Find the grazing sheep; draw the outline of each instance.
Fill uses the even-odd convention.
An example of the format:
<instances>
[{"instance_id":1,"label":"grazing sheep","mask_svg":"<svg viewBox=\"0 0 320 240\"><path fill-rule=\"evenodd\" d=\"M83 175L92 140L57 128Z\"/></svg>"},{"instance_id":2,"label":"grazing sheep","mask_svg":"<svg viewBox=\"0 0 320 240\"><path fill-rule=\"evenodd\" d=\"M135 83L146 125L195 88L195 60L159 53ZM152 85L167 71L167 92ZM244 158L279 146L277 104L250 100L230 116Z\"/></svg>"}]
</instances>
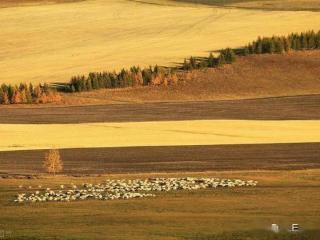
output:
<instances>
[{"instance_id":1,"label":"grazing sheep","mask_svg":"<svg viewBox=\"0 0 320 240\"><path fill-rule=\"evenodd\" d=\"M28 194L18 194L16 199L14 201L19 203L26 202L58 201L71 201L92 199L105 200L126 199L150 197L154 197L155 194L146 192L152 192L161 191L166 192L184 190L193 190L223 187L229 188L240 187L252 187L256 186L258 182L253 180L245 181L238 179L233 180L229 179L205 178L196 178L189 177L185 178L158 178L126 180L111 180L107 179L103 184L82 183L82 187L79 188L72 183L71 186L72 189L54 191L48 188L43 192L37 191L34 193ZM60 185L60 189L65 189L65 185Z\"/></svg>"}]
</instances>

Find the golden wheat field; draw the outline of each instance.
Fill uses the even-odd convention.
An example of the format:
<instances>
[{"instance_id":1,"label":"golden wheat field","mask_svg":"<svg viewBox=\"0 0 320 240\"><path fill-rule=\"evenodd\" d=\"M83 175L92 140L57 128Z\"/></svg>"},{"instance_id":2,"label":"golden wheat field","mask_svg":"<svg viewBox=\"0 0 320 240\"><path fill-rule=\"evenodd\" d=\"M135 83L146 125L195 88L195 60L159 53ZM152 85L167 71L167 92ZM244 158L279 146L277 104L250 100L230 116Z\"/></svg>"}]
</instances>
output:
<instances>
[{"instance_id":1,"label":"golden wheat field","mask_svg":"<svg viewBox=\"0 0 320 240\"><path fill-rule=\"evenodd\" d=\"M168 146L191 145L239 144L285 143L314 142L320 142L320 121L315 120L299 121L271 121L237 120L196 120L192 121L133 122L123 123L97 123L75 124L0 124L0 135L6 141L1 141L0 150L44 149L53 147L58 148L104 147L150 146Z\"/></svg>"},{"instance_id":2,"label":"golden wheat field","mask_svg":"<svg viewBox=\"0 0 320 240\"><path fill-rule=\"evenodd\" d=\"M67 81L72 75L83 74L92 71L112 70L133 65L146 66L150 64L173 65L191 55L207 55L209 51L229 46L233 47L243 45L261 35L284 34L297 31L304 31L312 29L319 30L320 14L315 12L264 11L258 10L231 9L200 5L192 5L176 3L172 4L148 4L135 1L121 0L92 0L68 3L48 4L0 8L1 33L0 38L0 69L1 73L0 82L12 83L25 82L44 82Z\"/></svg>"}]
</instances>

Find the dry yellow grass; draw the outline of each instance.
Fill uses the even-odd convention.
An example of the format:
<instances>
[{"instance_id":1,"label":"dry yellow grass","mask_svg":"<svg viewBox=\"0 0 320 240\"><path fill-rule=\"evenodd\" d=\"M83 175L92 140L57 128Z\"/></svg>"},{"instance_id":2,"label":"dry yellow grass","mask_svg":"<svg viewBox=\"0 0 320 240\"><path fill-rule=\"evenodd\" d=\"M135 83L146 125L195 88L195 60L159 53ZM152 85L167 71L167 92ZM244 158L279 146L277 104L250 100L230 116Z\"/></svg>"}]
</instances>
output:
<instances>
[{"instance_id":1,"label":"dry yellow grass","mask_svg":"<svg viewBox=\"0 0 320 240\"><path fill-rule=\"evenodd\" d=\"M71 75L86 73L92 71L111 70L138 64L144 66L151 64L170 65L190 55L208 55L207 51L229 46L233 47L245 44L260 35L284 34L292 32L319 28L320 14L313 12L270 12L255 10L230 9L180 4L168 5L143 4L132 1L116 0L93 0L64 4L56 4L21 7L1 8L0 13L1 30L0 41L0 69L1 73L0 82L16 83L23 81L41 82L68 81Z\"/></svg>"},{"instance_id":2,"label":"dry yellow grass","mask_svg":"<svg viewBox=\"0 0 320 240\"><path fill-rule=\"evenodd\" d=\"M240 120L197 120L193 121L134 122L124 123L105 123L71 124L40 124L36 125L28 124L0 124L0 134L2 139L0 143L0 150L12 150L58 148L106 147L145 146L167 146L190 145L240 144L284 143L316 142L320 142L320 121L303 120L291 121L262 121Z\"/></svg>"}]
</instances>

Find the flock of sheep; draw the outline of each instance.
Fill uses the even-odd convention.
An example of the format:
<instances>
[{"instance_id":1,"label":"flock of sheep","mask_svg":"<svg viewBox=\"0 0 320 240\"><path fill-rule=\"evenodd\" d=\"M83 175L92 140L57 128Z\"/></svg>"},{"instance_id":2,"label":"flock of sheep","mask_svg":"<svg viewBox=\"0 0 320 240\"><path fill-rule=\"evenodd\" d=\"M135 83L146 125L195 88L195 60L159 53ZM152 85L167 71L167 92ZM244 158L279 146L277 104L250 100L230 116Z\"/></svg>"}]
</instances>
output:
<instances>
[{"instance_id":1,"label":"flock of sheep","mask_svg":"<svg viewBox=\"0 0 320 240\"><path fill-rule=\"evenodd\" d=\"M52 190L48 188L31 193L26 193L18 194L16 199L14 201L19 203L28 202L64 201L71 201L93 199L103 200L126 199L148 197L153 197L155 196L154 192L161 191L170 192L168 191L187 190L192 190L223 187L232 187L255 186L257 185L257 181L249 180L250 181L245 181L237 179L233 180L229 179L205 178L194 178L188 177L186 178L156 178L128 180L107 180L102 184L95 184L85 183L80 187L73 184L68 189L63 185L61 185L59 190Z\"/></svg>"}]
</instances>

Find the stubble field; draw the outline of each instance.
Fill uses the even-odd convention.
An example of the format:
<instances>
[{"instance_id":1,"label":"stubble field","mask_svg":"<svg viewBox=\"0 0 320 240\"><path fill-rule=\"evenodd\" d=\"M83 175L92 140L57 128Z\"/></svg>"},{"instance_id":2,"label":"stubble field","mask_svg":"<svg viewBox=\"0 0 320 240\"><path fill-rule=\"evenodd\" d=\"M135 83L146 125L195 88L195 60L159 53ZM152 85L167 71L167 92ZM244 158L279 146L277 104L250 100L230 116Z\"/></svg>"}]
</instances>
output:
<instances>
[{"instance_id":1,"label":"stubble field","mask_svg":"<svg viewBox=\"0 0 320 240\"><path fill-rule=\"evenodd\" d=\"M0 150L20 150L57 148L112 147L157 146L211 145L232 144L252 144L275 143L303 143L307 142L311 143L320 142L320 121L315 120L275 121L233 120L194 120L190 121L168 121L146 122L110 123L65 124L38 124L34 125L20 124L1 124L0 129L1 135L6 141L1 141Z\"/></svg>"},{"instance_id":2,"label":"stubble field","mask_svg":"<svg viewBox=\"0 0 320 240\"><path fill-rule=\"evenodd\" d=\"M161 4L146 4L139 2L120 0L112 0L106 1L95 0L70 3L33 5L22 7L9 7L0 9L1 34L0 39L0 67L1 75L0 82L12 83L25 82L64 82L69 80L72 75L83 74L92 71L112 70L133 65L147 66L151 64L172 65L191 55L203 56L208 55L208 51L219 49L229 46L234 47L243 45L261 35L286 34L291 32L302 31L313 29L317 30L320 19L320 14L313 12L271 12L260 10L227 9L223 8L194 5L176 4L165 5Z\"/></svg>"}]
</instances>

